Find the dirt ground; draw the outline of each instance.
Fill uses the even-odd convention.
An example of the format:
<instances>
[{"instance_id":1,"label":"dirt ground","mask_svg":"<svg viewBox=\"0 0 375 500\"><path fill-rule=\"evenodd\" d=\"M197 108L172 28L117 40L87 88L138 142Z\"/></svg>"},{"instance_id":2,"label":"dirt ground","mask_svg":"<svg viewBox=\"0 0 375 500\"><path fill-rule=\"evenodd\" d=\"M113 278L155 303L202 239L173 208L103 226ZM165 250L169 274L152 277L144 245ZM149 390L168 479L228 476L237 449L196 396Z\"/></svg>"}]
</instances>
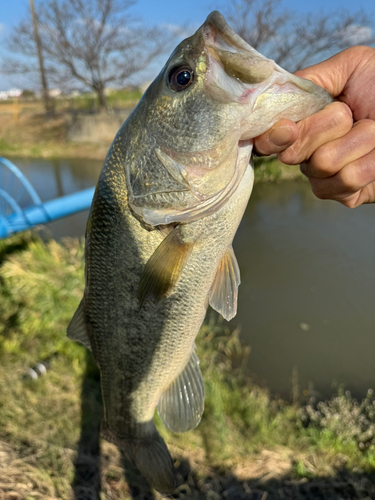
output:
<instances>
[{"instance_id":1,"label":"dirt ground","mask_svg":"<svg viewBox=\"0 0 375 500\"><path fill-rule=\"evenodd\" d=\"M178 487L173 495L167 496L151 491L140 474L134 468L118 451L116 447L106 442L102 442L101 447L93 443L96 453L88 453L83 451L63 450L66 460L73 461L75 472L71 484L71 498L77 500L131 499L136 500L160 500L166 498L184 499L231 500L365 500L375 499L375 484L374 479L360 473L349 474L343 470L339 476L329 477L292 479L292 471L295 460L289 449L264 450L250 460L244 460L232 467L228 462L225 468L218 469L207 467L207 460L200 452L190 453L175 447L170 447L175 460ZM0 441L0 500L56 500L61 498L56 490L49 487L45 478L37 469L38 454L23 456L21 450L16 451L6 442Z\"/></svg>"}]
</instances>

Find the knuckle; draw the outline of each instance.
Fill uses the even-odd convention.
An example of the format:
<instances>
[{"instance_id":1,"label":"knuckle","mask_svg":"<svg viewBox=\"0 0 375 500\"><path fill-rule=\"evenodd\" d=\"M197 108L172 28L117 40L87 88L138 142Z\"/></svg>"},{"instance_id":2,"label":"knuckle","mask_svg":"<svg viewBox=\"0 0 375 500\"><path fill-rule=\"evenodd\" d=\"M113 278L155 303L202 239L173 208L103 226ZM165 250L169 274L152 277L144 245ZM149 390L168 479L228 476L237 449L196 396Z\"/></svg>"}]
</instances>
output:
<instances>
[{"instance_id":1,"label":"knuckle","mask_svg":"<svg viewBox=\"0 0 375 500\"><path fill-rule=\"evenodd\" d=\"M350 209L353 209L357 207L357 205L356 198L351 197L347 199L338 200L341 204Z\"/></svg>"},{"instance_id":2,"label":"knuckle","mask_svg":"<svg viewBox=\"0 0 375 500\"><path fill-rule=\"evenodd\" d=\"M330 199L330 197L327 191L326 191L321 188L315 187L317 186L312 186L312 191L315 196L319 199L323 200L328 199Z\"/></svg>"},{"instance_id":3,"label":"knuckle","mask_svg":"<svg viewBox=\"0 0 375 500\"><path fill-rule=\"evenodd\" d=\"M302 158L298 151L295 150L297 146L293 145L283 151L278 153L278 157L280 161L289 165L299 165L302 160Z\"/></svg>"},{"instance_id":4,"label":"knuckle","mask_svg":"<svg viewBox=\"0 0 375 500\"><path fill-rule=\"evenodd\" d=\"M361 189L361 187L356 170L356 169L347 167L340 171L337 175L337 184L341 193L347 195L347 196L352 195Z\"/></svg>"},{"instance_id":5,"label":"knuckle","mask_svg":"<svg viewBox=\"0 0 375 500\"><path fill-rule=\"evenodd\" d=\"M315 196L320 199L330 199L330 191L327 187L327 183L320 181L322 180L309 179L312 191Z\"/></svg>"},{"instance_id":6,"label":"knuckle","mask_svg":"<svg viewBox=\"0 0 375 500\"><path fill-rule=\"evenodd\" d=\"M264 156L272 154L273 152L267 139L267 132L262 135L254 139L254 146L253 150L255 155L260 156Z\"/></svg>"},{"instance_id":7,"label":"knuckle","mask_svg":"<svg viewBox=\"0 0 375 500\"><path fill-rule=\"evenodd\" d=\"M375 137L375 121L370 119L365 119L363 120L362 120L366 128L366 130L370 135L371 136Z\"/></svg>"},{"instance_id":8,"label":"knuckle","mask_svg":"<svg viewBox=\"0 0 375 500\"><path fill-rule=\"evenodd\" d=\"M345 130L350 130L353 122L352 115L350 108L346 104L339 102L335 102L330 105L331 107L331 111L329 115L329 118L331 126L337 128L335 127Z\"/></svg>"},{"instance_id":9,"label":"knuckle","mask_svg":"<svg viewBox=\"0 0 375 500\"><path fill-rule=\"evenodd\" d=\"M311 157L309 161L309 167L311 175L326 176L332 175L332 165L334 165L336 161L336 153L335 149L328 142L327 144L323 145L316 150Z\"/></svg>"}]
</instances>

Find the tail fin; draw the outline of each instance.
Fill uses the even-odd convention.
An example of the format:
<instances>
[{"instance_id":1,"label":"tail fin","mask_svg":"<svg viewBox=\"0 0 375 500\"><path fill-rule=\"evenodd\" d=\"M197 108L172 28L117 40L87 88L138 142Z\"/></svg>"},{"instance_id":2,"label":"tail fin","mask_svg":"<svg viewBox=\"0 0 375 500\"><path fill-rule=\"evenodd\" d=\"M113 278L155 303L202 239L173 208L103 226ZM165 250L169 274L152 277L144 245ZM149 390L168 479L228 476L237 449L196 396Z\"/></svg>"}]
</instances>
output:
<instances>
[{"instance_id":1,"label":"tail fin","mask_svg":"<svg viewBox=\"0 0 375 500\"><path fill-rule=\"evenodd\" d=\"M174 465L171 456L165 443L159 434L155 434L152 439L139 441L131 443L128 449L131 453L128 453L129 457L154 489L164 493L172 493L175 489Z\"/></svg>"},{"instance_id":2,"label":"tail fin","mask_svg":"<svg viewBox=\"0 0 375 500\"><path fill-rule=\"evenodd\" d=\"M137 439L119 439L114 436L104 423L102 430L103 437L107 440L117 445L135 465L153 488L163 493L174 493L175 487L174 467L172 458L164 441L155 429L154 434Z\"/></svg>"}]
</instances>

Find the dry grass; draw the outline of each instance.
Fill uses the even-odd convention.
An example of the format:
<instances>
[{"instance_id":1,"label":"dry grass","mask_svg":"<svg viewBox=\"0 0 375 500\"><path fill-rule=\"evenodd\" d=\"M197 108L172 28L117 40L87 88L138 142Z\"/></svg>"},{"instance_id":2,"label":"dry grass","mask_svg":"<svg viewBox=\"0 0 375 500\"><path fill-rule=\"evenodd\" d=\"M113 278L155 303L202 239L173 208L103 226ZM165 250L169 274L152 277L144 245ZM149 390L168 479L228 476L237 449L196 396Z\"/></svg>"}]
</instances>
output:
<instances>
[{"instance_id":1,"label":"dry grass","mask_svg":"<svg viewBox=\"0 0 375 500\"><path fill-rule=\"evenodd\" d=\"M67 131L69 116L61 114L57 115L53 118L47 120L43 114L27 114L21 115L17 123L13 122L12 115L1 115L0 124L0 156L9 157L15 156L20 157L47 158L80 158L100 160L104 160L106 153L111 142L101 144L89 143L76 143L67 141Z\"/></svg>"}]
</instances>

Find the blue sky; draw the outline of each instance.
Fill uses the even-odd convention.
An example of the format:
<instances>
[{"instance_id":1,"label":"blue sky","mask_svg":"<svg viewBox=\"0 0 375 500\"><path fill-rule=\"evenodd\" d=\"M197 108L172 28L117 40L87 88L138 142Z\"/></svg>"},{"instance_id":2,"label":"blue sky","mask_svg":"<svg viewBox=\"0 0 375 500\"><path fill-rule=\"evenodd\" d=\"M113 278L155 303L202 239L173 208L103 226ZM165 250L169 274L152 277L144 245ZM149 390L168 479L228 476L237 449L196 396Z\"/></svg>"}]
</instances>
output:
<instances>
[{"instance_id":1,"label":"blue sky","mask_svg":"<svg viewBox=\"0 0 375 500\"><path fill-rule=\"evenodd\" d=\"M141 18L148 24L157 24L188 25L194 28L202 24L205 18L211 11L216 9L224 11L227 2L223 0L216 1L210 0L191 0L187 1L165 0L138 0L137 4L131 9L132 14ZM341 8L351 11L362 9L375 17L375 0L315 0L311 1L297 0L284 0L283 5L287 8L296 12L304 13L309 12L327 12ZM27 15L29 7L29 0L0 0L0 60L5 55L4 42L14 26ZM0 90L22 83L15 77L7 77L0 74ZM35 0L36 5L43 0Z\"/></svg>"}]
</instances>

